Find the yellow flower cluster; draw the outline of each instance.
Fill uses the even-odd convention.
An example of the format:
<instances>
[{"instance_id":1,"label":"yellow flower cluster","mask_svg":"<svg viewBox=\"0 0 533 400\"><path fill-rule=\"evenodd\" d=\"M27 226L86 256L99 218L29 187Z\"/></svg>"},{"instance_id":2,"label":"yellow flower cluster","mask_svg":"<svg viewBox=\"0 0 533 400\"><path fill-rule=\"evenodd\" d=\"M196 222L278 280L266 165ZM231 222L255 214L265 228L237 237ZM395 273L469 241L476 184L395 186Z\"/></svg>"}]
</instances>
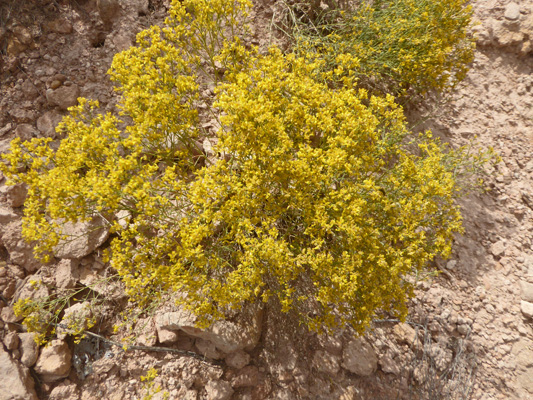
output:
<instances>
[{"instance_id":1,"label":"yellow flower cluster","mask_svg":"<svg viewBox=\"0 0 533 400\"><path fill-rule=\"evenodd\" d=\"M407 151L404 141L409 140L402 111L390 96L368 98L365 91L346 86L333 90L327 84L314 79L313 66L306 59L272 49L266 57L256 57L249 70L234 74L218 88L216 105L223 113L218 150L232 156L199 172L188 193L192 206L187 223L179 228L180 245L169 275L173 277L173 288L189 293L187 299L208 315L216 315L217 310L239 307L246 302L277 298L284 312L296 308L311 328L349 324L361 332L378 308L403 315L408 291L404 275L422 268L437 254L449 254L452 232L460 230L460 213L453 200L456 189L451 171L443 166L444 154L440 146L429 137L418 138L412 144L418 147L417 155Z\"/></svg>"},{"instance_id":2,"label":"yellow flower cluster","mask_svg":"<svg viewBox=\"0 0 533 400\"><path fill-rule=\"evenodd\" d=\"M453 11L464 1L446 2L447 13L439 1L403 1L402 22L392 20L393 4L362 8L354 18L367 14L368 22L356 24L356 42L346 42L347 30L334 37L344 48L357 51L335 54L336 68L324 74L328 62L311 48L286 55L274 47L265 55L243 43L247 28L244 22L249 4L246 0L174 0L165 26L152 28L138 35L138 46L116 55L110 73L122 95L122 121L110 114L99 114L97 103L83 100L57 128L67 136L54 151L47 140L14 141L2 169L12 182L25 182L29 188L24 220L24 236L37 244L37 252L45 258L61 238L61 222L87 220L97 214L107 220L114 235L107 255L133 299L148 304L160 293L176 291L180 300L199 316L204 326L247 303L277 301L282 311L297 310L303 322L313 329L349 324L361 333L378 309L405 316L410 287L404 276L422 268L437 254L448 255L453 233L461 230L459 210L453 200L457 190L453 172L462 161L460 153L450 153L428 135L412 138L405 124L403 112L391 96L373 96L353 85L357 74L388 71L415 85L444 86L449 56L436 42L446 40L433 15L414 13L420 4L441 12L443 24L450 24L449 18L466 18L470 14ZM205 161L206 167L198 167L195 140L201 136L200 118L205 109L199 106L200 93L210 81L216 84L214 105L207 110L220 119L216 152L225 156ZM371 58L378 52L390 54L391 61L377 65ZM465 67L459 63L453 77L458 79ZM435 60L425 58L436 49ZM414 58L412 48L422 49ZM362 41L371 47L360 50Z\"/></svg>"},{"instance_id":3,"label":"yellow flower cluster","mask_svg":"<svg viewBox=\"0 0 533 400\"><path fill-rule=\"evenodd\" d=\"M349 55L358 60L358 66L352 71L361 83L380 91L391 91L404 94L406 90L423 93L431 89L447 90L452 88L465 77L469 64L473 59L474 40L468 33L467 28L471 21L472 11L467 0L449 0L445 1L427 0L372 0L363 0L355 9L336 14L333 23L329 17L311 30L304 27L298 36L299 46L308 52L314 52L316 57L325 59L328 71L343 66L337 57Z\"/></svg>"}]
</instances>

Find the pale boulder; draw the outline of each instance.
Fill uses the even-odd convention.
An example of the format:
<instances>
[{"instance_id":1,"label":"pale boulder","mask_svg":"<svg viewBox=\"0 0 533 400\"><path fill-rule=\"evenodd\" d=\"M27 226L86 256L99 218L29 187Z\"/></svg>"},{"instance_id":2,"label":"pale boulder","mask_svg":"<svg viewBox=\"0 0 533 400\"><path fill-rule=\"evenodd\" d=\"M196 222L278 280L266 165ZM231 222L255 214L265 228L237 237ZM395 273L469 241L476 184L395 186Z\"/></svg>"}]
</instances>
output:
<instances>
[{"instance_id":1,"label":"pale boulder","mask_svg":"<svg viewBox=\"0 0 533 400\"><path fill-rule=\"evenodd\" d=\"M23 365L27 367L32 367L36 363L39 353L39 347L35 340L35 333L19 333L20 343L21 358L20 360Z\"/></svg>"},{"instance_id":2,"label":"pale boulder","mask_svg":"<svg viewBox=\"0 0 533 400\"><path fill-rule=\"evenodd\" d=\"M250 355L242 350L238 350L238 351L228 354L225 359L226 365L227 365L231 368L237 369L238 370L244 367L249 364L250 360Z\"/></svg>"},{"instance_id":3,"label":"pale boulder","mask_svg":"<svg viewBox=\"0 0 533 400\"><path fill-rule=\"evenodd\" d=\"M378 363L377 355L371 345L363 338L356 338L344 346L342 366L349 371L361 376L368 376L376 371Z\"/></svg>"},{"instance_id":4,"label":"pale boulder","mask_svg":"<svg viewBox=\"0 0 533 400\"><path fill-rule=\"evenodd\" d=\"M339 372L340 368L340 358L338 355L332 354L324 350L320 350L315 353L313 360L313 366L320 372L325 373L331 375L335 375Z\"/></svg>"},{"instance_id":5,"label":"pale boulder","mask_svg":"<svg viewBox=\"0 0 533 400\"><path fill-rule=\"evenodd\" d=\"M233 395L234 391L229 383L225 381L212 381L208 382L205 388L206 392L206 396L207 400L228 400Z\"/></svg>"},{"instance_id":6,"label":"pale boulder","mask_svg":"<svg viewBox=\"0 0 533 400\"><path fill-rule=\"evenodd\" d=\"M68 380L66 380L55 387L50 394L48 400L70 400L79 398L79 391L76 384L72 383Z\"/></svg>"},{"instance_id":7,"label":"pale boulder","mask_svg":"<svg viewBox=\"0 0 533 400\"><path fill-rule=\"evenodd\" d=\"M22 225L20 220L16 220L2 227L2 240L6 249L9 254L11 262L22 267L29 272L35 272L41 265L39 261L35 259L32 245L27 243L22 236ZM0 213L0 224L2 218ZM7 215L6 219L10 217Z\"/></svg>"},{"instance_id":8,"label":"pale boulder","mask_svg":"<svg viewBox=\"0 0 533 400\"><path fill-rule=\"evenodd\" d=\"M54 255L58 258L75 259L79 259L88 255L105 242L109 235L109 225L101 216L96 216L87 222L65 222L62 226L62 234L66 239L62 239L54 249Z\"/></svg>"},{"instance_id":9,"label":"pale boulder","mask_svg":"<svg viewBox=\"0 0 533 400\"><path fill-rule=\"evenodd\" d=\"M15 135L23 141L28 141L35 137L36 137L36 131L34 127L30 124L20 124L16 127L15 131Z\"/></svg>"},{"instance_id":10,"label":"pale boulder","mask_svg":"<svg viewBox=\"0 0 533 400\"><path fill-rule=\"evenodd\" d=\"M522 314L527 318L533 318L533 303L525 301L522 300L520 305L521 307Z\"/></svg>"},{"instance_id":11,"label":"pale boulder","mask_svg":"<svg viewBox=\"0 0 533 400\"><path fill-rule=\"evenodd\" d=\"M52 110L46 112L40 117L38 118L37 123L37 128L41 134L41 135L45 137L56 138L58 135L55 129L59 122L61 121L62 117L57 111Z\"/></svg>"},{"instance_id":12,"label":"pale boulder","mask_svg":"<svg viewBox=\"0 0 533 400\"><path fill-rule=\"evenodd\" d=\"M76 284L80 277L78 267L78 261L70 259L62 259L56 267L55 274L55 279L57 288L67 289L74 288Z\"/></svg>"},{"instance_id":13,"label":"pale boulder","mask_svg":"<svg viewBox=\"0 0 533 400\"><path fill-rule=\"evenodd\" d=\"M3 235L3 227L8 224L12 222L17 221L20 217L12 210L6 207L1 207L0 205L0 228Z\"/></svg>"},{"instance_id":14,"label":"pale boulder","mask_svg":"<svg viewBox=\"0 0 533 400\"><path fill-rule=\"evenodd\" d=\"M393 331L400 343L407 344L411 347L417 343L417 335L415 330L409 324L405 323L400 323L394 326Z\"/></svg>"},{"instance_id":15,"label":"pale boulder","mask_svg":"<svg viewBox=\"0 0 533 400\"><path fill-rule=\"evenodd\" d=\"M7 350L14 350L18 348L20 343L20 339L17 333L18 332L10 332L5 335L3 342Z\"/></svg>"},{"instance_id":16,"label":"pale boulder","mask_svg":"<svg viewBox=\"0 0 533 400\"><path fill-rule=\"evenodd\" d=\"M175 343L179 340L179 337L178 332L161 328L156 329L156 330L159 343L163 345L169 345Z\"/></svg>"},{"instance_id":17,"label":"pale boulder","mask_svg":"<svg viewBox=\"0 0 533 400\"><path fill-rule=\"evenodd\" d=\"M23 183L18 183L18 184L7 186L2 187L2 191L5 195L7 201L12 208L16 208L21 207L24 203L26 199L28 191L27 186Z\"/></svg>"},{"instance_id":18,"label":"pale boulder","mask_svg":"<svg viewBox=\"0 0 533 400\"><path fill-rule=\"evenodd\" d=\"M504 12L504 16L507 20L514 21L518 20L520 17L520 7L517 3L513 2L512 2L508 4L507 5Z\"/></svg>"},{"instance_id":19,"label":"pale boulder","mask_svg":"<svg viewBox=\"0 0 533 400\"><path fill-rule=\"evenodd\" d=\"M50 104L58 107L63 110L67 110L68 108L76 105L78 101L78 97L80 96L80 90L78 86L74 84L68 86L62 86L54 90L49 88L46 92L46 98Z\"/></svg>"},{"instance_id":20,"label":"pale boulder","mask_svg":"<svg viewBox=\"0 0 533 400\"><path fill-rule=\"evenodd\" d=\"M29 373L28 369L24 367L19 363L11 358L9 354L0 345L0 400L37 400L37 396L34 387L34 383Z\"/></svg>"},{"instance_id":21,"label":"pale boulder","mask_svg":"<svg viewBox=\"0 0 533 400\"><path fill-rule=\"evenodd\" d=\"M39 374L44 382L51 382L59 380L66 377L70 373L72 354L67 343L61 340L54 340L42 349L42 350L34 370Z\"/></svg>"},{"instance_id":22,"label":"pale boulder","mask_svg":"<svg viewBox=\"0 0 533 400\"><path fill-rule=\"evenodd\" d=\"M520 283L522 296L522 300L533 303L533 284L525 281L521 281Z\"/></svg>"}]
</instances>

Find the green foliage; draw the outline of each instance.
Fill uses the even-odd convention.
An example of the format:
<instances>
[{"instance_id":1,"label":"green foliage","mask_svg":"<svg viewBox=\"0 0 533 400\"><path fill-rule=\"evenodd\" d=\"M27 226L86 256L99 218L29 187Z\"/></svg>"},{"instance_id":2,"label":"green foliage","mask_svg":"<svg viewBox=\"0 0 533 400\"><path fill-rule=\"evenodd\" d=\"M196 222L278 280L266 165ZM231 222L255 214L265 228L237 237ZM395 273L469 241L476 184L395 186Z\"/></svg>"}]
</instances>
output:
<instances>
[{"instance_id":1,"label":"green foliage","mask_svg":"<svg viewBox=\"0 0 533 400\"><path fill-rule=\"evenodd\" d=\"M473 59L474 39L467 34L467 28L471 21L472 12L467 0L450 0L446 1L424 0L363 0L353 9L336 9L323 15L321 19L314 24L302 24L297 22L294 31L297 46L308 52L314 52L315 56L325 60L328 72L336 68L344 68L347 55L351 60L352 68L346 69L360 82L374 89L399 93L424 93L431 89L442 90L452 88L465 77L469 64Z\"/></svg>"},{"instance_id":2,"label":"green foliage","mask_svg":"<svg viewBox=\"0 0 533 400\"><path fill-rule=\"evenodd\" d=\"M35 295L25 298L19 299L14 306L14 313L20 317L24 317L24 323L29 331L38 333L35 339L37 343L42 344L48 342L49 338L60 332L74 336L77 341L83 339L83 332L96 324L96 311L102 303L102 299L98 298L85 287L73 289L65 289L60 293L54 293L50 295L43 296L39 296L39 288L45 284L41 281L31 281L31 287ZM82 302L84 306L81 312L65 315L65 309ZM44 291L48 293L49 289Z\"/></svg>"},{"instance_id":3,"label":"green foliage","mask_svg":"<svg viewBox=\"0 0 533 400\"><path fill-rule=\"evenodd\" d=\"M444 30L429 28L424 36L418 34L425 17L417 19L416 28L396 30L410 14L401 14L397 22L388 15L396 8L383 2L363 6L354 13L369 20L355 25L371 33L355 35L363 42L396 56L397 66L374 63L372 48L365 51L346 39L350 31L339 31L334 41L343 45L331 50L336 64L327 63L328 48L299 47L295 53L284 54L276 47L263 54L245 45L247 1L210 0L174 1L164 28L154 27L138 35L138 46L115 56L110 73L122 95L122 121L110 114L98 114L97 103L83 100L58 127L67 136L54 151L47 140L15 141L2 169L12 183L25 182L29 188L23 224L24 237L37 243L36 252L46 259L62 237L60 226L65 221L87 220L97 215L104 217L114 234L109 249L109 260L125 283L129 296L145 305L154 300L154 293L179 292L178 299L198 315L204 326L249 303L277 301L283 311L296 310L305 324L314 329L349 324L361 333L378 310L404 315L411 288L405 277L422 268L436 255L448 256L453 233L461 230L459 210L453 199L457 195L456 172L465 161L462 150L452 151L427 134L416 136L408 132L402 110L391 96L372 96L355 85L358 75L373 74L379 79L389 70L409 84L441 88L447 83L446 72L456 80L463 76L465 59ZM200 121L207 116L219 118L220 124L215 151L221 157L207 158L199 153L195 140L203 137ZM464 14L455 15L437 1L403 2L409 11L420 4L442 14L442 22L457 23L450 35L465 31ZM403 49L419 49L411 34L422 40L424 52L435 51L437 62L427 61L422 53L412 62L405 58ZM216 84L214 103L202 96L208 84ZM385 36L377 44L377 24L383 23ZM393 36L400 47L390 47Z\"/></svg>"}]
</instances>

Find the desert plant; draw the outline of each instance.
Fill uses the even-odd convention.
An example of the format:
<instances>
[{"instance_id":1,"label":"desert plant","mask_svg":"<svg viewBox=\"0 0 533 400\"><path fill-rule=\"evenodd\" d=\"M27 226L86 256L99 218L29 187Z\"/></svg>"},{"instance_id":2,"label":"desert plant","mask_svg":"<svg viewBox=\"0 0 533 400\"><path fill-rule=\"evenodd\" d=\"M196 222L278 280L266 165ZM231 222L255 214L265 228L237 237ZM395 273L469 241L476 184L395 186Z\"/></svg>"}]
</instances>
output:
<instances>
[{"instance_id":1,"label":"desert plant","mask_svg":"<svg viewBox=\"0 0 533 400\"><path fill-rule=\"evenodd\" d=\"M474 39L467 33L467 28L471 21L472 11L466 0L455 0L443 2L431 0L363 0L351 6L333 6L314 23L304 22L300 19L293 18L293 26L290 31L297 48L302 48L306 52L314 52L316 57L325 60L326 72L338 68L343 68L343 60L349 55L358 66L344 70L352 73L358 82L377 91L399 94L423 94L430 90L450 90L466 76L469 64L473 59Z\"/></svg>"},{"instance_id":2,"label":"desert plant","mask_svg":"<svg viewBox=\"0 0 533 400\"><path fill-rule=\"evenodd\" d=\"M443 351L436 346L426 325L417 325L424 331L423 340L417 356L413 361L413 375L410 383L409 394L409 399L436 399L467 400L471 398L476 376L477 362L475 354L472 350L469 350L467 344L470 338L470 330L464 338L454 338L454 342L450 343L446 351L451 353L448 360L444 357L436 357L436 349Z\"/></svg>"},{"instance_id":3,"label":"desert plant","mask_svg":"<svg viewBox=\"0 0 533 400\"><path fill-rule=\"evenodd\" d=\"M85 330L89 329L95 325L98 312L104 300L88 287L81 287L69 289L64 289L59 292L51 290L42 280L31 281L30 287L36 295L19 299L14 306L14 314L24 317L24 322L28 331L37 333L34 340L40 344L44 344L57 333L72 335L77 342L83 338ZM74 305L82 303L83 307L76 312L65 315L65 310ZM44 296L39 295L39 289L42 286L46 287Z\"/></svg>"},{"instance_id":4,"label":"desert plant","mask_svg":"<svg viewBox=\"0 0 533 400\"><path fill-rule=\"evenodd\" d=\"M138 46L116 56L110 72L122 95L122 118L98 113L98 103L82 100L57 128L67 136L55 151L46 139L13 142L2 169L12 183L25 182L29 187L22 232L28 240L37 242L36 253L47 260L63 236L61 225L66 221L85 221L97 215L108 224L113 234L108 254L133 299L148 304L157 293L178 292L177 299L199 316L199 323L206 325L249 303L277 301L283 311L297 310L303 323L314 329L350 324L361 333L378 309L405 316L411 286L403 277L424 267L435 255L449 255L453 234L461 230L459 207L453 202L459 190L454 173L465 161L462 150L453 151L429 135L412 135L407 128L402 110L390 95L374 96L354 85L358 74L370 74L372 65L348 52L338 54L334 70L312 47L287 54L274 47L264 54L245 44L246 25L244 21L249 4L244 0L175 0L164 28L154 27L138 35ZM200 120L208 113L221 121L214 153L221 156L208 158L198 151L197 139L202 137ZM201 96L209 81L216 85L214 102ZM390 31L388 36L405 34L405 40L413 40L411 30ZM460 57L454 58L458 71L465 68ZM379 10L370 13L368 18L381 15ZM435 78L429 84L442 82Z\"/></svg>"}]
</instances>

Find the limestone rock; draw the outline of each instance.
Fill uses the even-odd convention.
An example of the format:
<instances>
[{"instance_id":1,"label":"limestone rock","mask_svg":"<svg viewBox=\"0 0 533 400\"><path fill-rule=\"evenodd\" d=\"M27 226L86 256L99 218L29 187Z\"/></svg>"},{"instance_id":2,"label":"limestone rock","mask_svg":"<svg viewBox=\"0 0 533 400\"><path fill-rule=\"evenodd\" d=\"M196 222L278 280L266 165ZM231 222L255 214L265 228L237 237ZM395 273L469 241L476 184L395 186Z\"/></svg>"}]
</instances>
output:
<instances>
[{"instance_id":1,"label":"limestone rock","mask_svg":"<svg viewBox=\"0 0 533 400\"><path fill-rule=\"evenodd\" d=\"M20 365L17 361L13 360L1 345L0 347L0 400L37 400L37 396L34 389L34 383L29 374L28 370Z\"/></svg>"},{"instance_id":2,"label":"limestone rock","mask_svg":"<svg viewBox=\"0 0 533 400\"><path fill-rule=\"evenodd\" d=\"M505 9L504 16L507 20L514 21L519 19L520 17L520 7L516 2L512 2L507 5Z\"/></svg>"},{"instance_id":3,"label":"limestone rock","mask_svg":"<svg viewBox=\"0 0 533 400\"><path fill-rule=\"evenodd\" d=\"M20 340L18 335L17 332L10 332L8 333L7 333L3 340L3 342L7 350L14 350L18 348L19 346Z\"/></svg>"},{"instance_id":4,"label":"limestone rock","mask_svg":"<svg viewBox=\"0 0 533 400\"><path fill-rule=\"evenodd\" d=\"M330 353L338 356L342 355L343 345L342 334L338 333L339 334L324 334L318 335L318 340L321 347L325 350Z\"/></svg>"},{"instance_id":5,"label":"limestone rock","mask_svg":"<svg viewBox=\"0 0 533 400\"><path fill-rule=\"evenodd\" d=\"M8 123L1 128L0 129L0 136L3 136L10 132L13 128L14 124L10 123Z\"/></svg>"},{"instance_id":6,"label":"limestone rock","mask_svg":"<svg viewBox=\"0 0 533 400\"><path fill-rule=\"evenodd\" d=\"M76 384L72 383L68 380L62 382L53 389L49 396L48 400L67 400L76 399L80 398L78 389Z\"/></svg>"},{"instance_id":7,"label":"limestone rock","mask_svg":"<svg viewBox=\"0 0 533 400\"><path fill-rule=\"evenodd\" d=\"M64 289L74 288L79 277L78 262L77 260L67 259L63 259L58 264L55 271L55 275L56 287Z\"/></svg>"},{"instance_id":8,"label":"limestone rock","mask_svg":"<svg viewBox=\"0 0 533 400\"><path fill-rule=\"evenodd\" d=\"M493 21L493 37L499 46L504 47L510 47L518 45L523 41L524 37L524 33L518 30L510 29L504 22L500 21Z\"/></svg>"},{"instance_id":9,"label":"limestone rock","mask_svg":"<svg viewBox=\"0 0 533 400\"><path fill-rule=\"evenodd\" d=\"M395 375L400 375L401 371L400 367L390 354L385 354L380 358L379 363L380 367L383 372L388 373Z\"/></svg>"},{"instance_id":10,"label":"limestone rock","mask_svg":"<svg viewBox=\"0 0 533 400\"><path fill-rule=\"evenodd\" d=\"M531 14L521 23L520 30L529 40L525 41L522 45L521 53L526 54L533 52L533 14ZM533 209L533 196L531 193L523 192L522 195L522 200L527 204L529 208Z\"/></svg>"},{"instance_id":11,"label":"limestone rock","mask_svg":"<svg viewBox=\"0 0 533 400\"><path fill-rule=\"evenodd\" d=\"M18 183L14 185L6 186L2 187L1 191L4 193L9 204L12 208L16 208L21 207L24 203L26 199L28 191L27 186L23 183Z\"/></svg>"},{"instance_id":12,"label":"limestone rock","mask_svg":"<svg viewBox=\"0 0 533 400\"><path fill-rule=\"evenodd\" d=\"M205 387L206 393L206 400L228 400L232 395L234 391L231 386L228 382L224 381L217 380L217 381L209 381Z\"/></svg>"},{"instance_id":13,"label":"limestone rock","mask_svg":"<svg viewBox=\"0 0 533 400\"><path fill-rule=\"evenodd\" d=\"M226 365L227 365L231 368L237 369L237 370L241 369L247 365L250 361L250 355L247 353L241 350L228 354L225 359Z\"/></svg>"},{"instance_id":14,"label":"limestone rock","mask_svg":"<svg viewBox=\"0 0 533 400\"><path fill-rule=\"evenodd\" d=\"M30 45L32 44L33 40L31 33L28 28L22 25L18 25L13 28L13 32L16 37L22 44L26 45Z\"/></svg>"},{"instance_id":15,"label":"limestone rock","mask_svg":"<svg viewBox=\"0 0 533 400\"><path fill-rule=\"evenodd\" d=\"M20 123L29 123L34 121L37 117L37 112L33 109L29 109L25 107L16 106L8 110L8 114L12 117L15 122Z\"/></svg>"},{"instance_id":16,"label":"limestone rock","mask_svg":"<svg viewBox=\"0 0 533 400\"><path fill-rule=\"evenodd\" d=\"M502 241L498 241L491 246L491 252L494 256L499 257L505 254L505 243Z\"/></svg>"},{"instance_id":17,"label":"limestone rock","mask_svg":"<svg viewBox=\"0 0 533 400\"><path fill-rule=\"evenodd\" d=\"M196 328L195 323L196 319L193 314L189 312L183 308L179 307L176 311L162 312L155 314L155 322L156 328L160 329L175 330L183 330L187 333L192 335L196 333L200 334L203 330Z\"/></svg>"},{"instance_id":18,"label":"limestone rock","mask_svg":"<svg viewBox=\"0 0 533 400\"><path fill-rule=\"evenodd\" d=\"M513 344L511 351L511 354L516 363L519 368L524 369L533 367L533 347L529 341L524 339L522 339Z\"/></svg>"},{"instance_id":19,"label":"limestone rock","mask_svg":"<svg viewBox=\"0 0 533 400\"><path fill-rule=\"evenodd\" d=\"M156 329L158 340L160 344L167 345L172 344L178 341L179 338L179 334L175 331L168 330L163 328L157 328L156 326Z\"/></svg>"},{"instance_id":20,"label":"limestone rock","mask_svg":"<svg viewBox=\"0 0 533 400\"><path fill-rule=\"evenodd\" d=\"M21 266L29 272L35 272L41 265L38 260L35 259L33 252L33 247L22 238L22 225L20 220L17 220L3 227L2 240L6 249L9 254L11 262L17 265ZM9 216L5 217L9 219Z\"/></svg>"},{"instance_id":21,"label":"limestone rock","mask_svg":"<svg viewBox=\"0 0 533 400\"><path fill-rule=\"evenodd\" d=\"M198 398L198 392L195 390L187 390L183 396L183 400L197 400Z\"/></svg>"},{"instance_id":22,"label":"limestone rock","mask_svg":"<svg viewBox=\"0 0 533 400\"><path fill-rule=\"evenodd\" d=\"M35 333L20 333L19 335L20 341L21 361L24 366L28 367L32 367L36 363L39 353L39 347L35 340Z\"/></svg>"},{"instance_id":23,"label":"limestone rock","mask_svg":"<svg viewBox=\"0 0 533 400\"><path fill-rule=\"evenodd\" d=\"M130 0L129 5L133 11L134 10L139 15L147 15L149 12L149 0Z\"/></svg>"},{"instance_id":24,"label":"limestone rock","mask_svg":"<svg viewBox=\"0 0 533 400\"><path fill-rule=\"evenodd\" d=\"M60 109L65 110L77 104L77 100L80 94L79 86L73 84L69 86L62 86L56 89L57 90L49 89L46 92L46 97L49 103L52 105L58 106Z\"/></svg>"},{"instance_id":25,"label":"limestone rock","mask_svg":"<svg viewBox=\"0 0 533 400\"><path fill-rule=\"evenodd\" d=\"M57 111L48 111L38 118L37 123L37 128L44 137L56 138L58 136L55 130L56 127L63 117Z\"/></svg>"},{"instance_id":26,"label":"limestone rock","mask_svg":"<svg viewBox=\"0 0 533 400\"><path fill-rule=\"evenodd\" d=\"M237 323L229 321L218 321L208 328L202 330L196 326L196 317L181 306L178 310L169 312L161 312L155 316L156 329L181 330L191 336L201 338L211 342L221 351L226 354L234 352L238 350L252 350L258 342L261 334L261 329L262 311L258 309L244 321Z\"/></svg>"},{"instance_id":27,"label":"limestone rock","mask_svg":"<svg viewBox=\"0 0 533 400\"><path fill-rule=\"evenodd\" d=\"M257 385L259 381L259 372L257 367L252 365L248 365L241 369L233 379L231 384L233 388L253 387Z\"/></svg>"},{"instance_id":28,"label":"limestone rock","mask_svg":"<svg viewBox=\"0 0 533 400\"><path fill-rule=\"evenodd\" d=\"M42 350L34 370L39 374L44 382L51 382L56 381L68 376L71 366L72 355L67 343L61 340L54 340L42 349Z\"/></svg>"},{"instance_id":29,"label":"limestone rock","mask_svg":"<svg viewBox=\"0 0 533 400\"><path fill-rule=\"evenodd\" d=\"M15 135L23 141L28 141L35 137L36 137L36 131L34 127L30 124L18 124L15 130Z\"/></svg>"},{"instance_id":30,"label":"limestone rock","mask_svg":"<svg viewBox=\"0 0 533 400\"><path fill-rule=\"evenodd\" d=\"M273 384L270 378L265 374L260 374L259 382L252 390L252 399L265 399L269 398L269 394L271 393Z\"/></svg>"},{"instance_id":31,"label":"limestone rock","mask_svg":"<svg viewBox=\"0 0 533 400\"><path fill-rule=\"evenodd\" d=\"M130 32L121 32L116 35L115 34L112 40L114 45L115 45L116 51L120 52L126 50L131 47L134 43L134 36L133 38Z\"/></svg>"},{"instance_id":32,"label":"limestone rock","mask_svg":"<svg viewBox=\"0 0 533 400\"><path fill-rule=\"evenodd\" d=\"M157 333L153 323L153 318L142 318L137 322L135 328L136 336L136 344L144 346L154 346L157 341Z\"/></svg>"},{"instance_id":33,"label":"limestone rock","mask_svg":"<svg viewBox=\"0 0 533 400\"><path fill-rule=\"evenodd\" d=\"M400 323L394 326L393 331L400 343L404 343L410 345L408 346L413 346L417 341L417 337L416 332L409 324L405 323Z\"/></svg>"},{"instance_id":34,"label":"limestone rock","mask_svg":"<svg viewBox=\"0 0 533 400\"><path fill-rule=\"evenodd\" d=\"M218 321L210 328L207 336L209 340L213 342L218 349L227 354L239 350L251 350L256 346L259 341L261 333L261 319L260 315L256 315L252 321L246 322L240 324L228 321Z\"/></svg>"},{"instance_id":35,"label":"limestone rock","mask_svg":"<svg viewBox=\"0 0 533 400\"><path fill-rule=\"evenodd\" d=\"M361 376L368 376L377 370L378 359L374 350L363 338L356 338L347 344L344 349L342 366L349 371Z\"/></svg>"},{"instance_id":36,"label":"limestone rock","mask_svg":"<svg viewBox=\"0 0 533 400\"><path fill-rule=\"evenodd\" d=\"M517 381L523 389L524 389L528 392L533 395L533 368L527 368L526 370L517 377Z\"/></svg>"},{"instance_id":37,"label":"limestone rock","mask_svg":"<svg viewBox=\"0 0 533 400\"><path fill-rule=\"evenodd\" d=\"M36 286L35 282L39 283L41 279L39 275L33 275L30 279L25 281L24 284L17 289L14 296L14 300L17 301L24 299L30 299L34 300L43 299L47 298L51 293L46 285L38 284Z\"/></svg>"},{"instance_id":38,"label":"limestone rock","mask_svg":"<svg viewBox=\"0 0 533 400\"><path fill-rule=\"evenodd\" d=\"M217 350L214 344L211 342L207 340L201 338L197 338L195 341L195 345L197 350L198 350L199 354L201 354L205 357L211 359L220 359L221 355Z\"/></svg>"},{"instance_id":39,"label":"limestone rock","mask_svg":"<svg viewBox=\"0 0 533 400\"><path fill-rule=\"evenodd\" d=\"M21 90L25 97L26 97L31 100L33 100L39 96L39 90L37 89L35 84L29 79L26 79L21 86Z\"/></svg>"},{"instance_id":40,"label":"limestone rock","mask_svg":"<svg viewBox=\"0 0 533 400\"><path fill-rule=\"evenodd\" d=\"M532 303L533 303L533 284L523 281L520 282L522 296L522 300Z\"/></svg>"},{"instance_id":41,"label":"limestone rock","mask_svg":"<svg viewBox=\"0 0 533 400\"><path fill-rule=\"evenodd\" d=\"M7 47L6 51L9 56L16 57L21 53L27 49L27 46L20 41L17 37L13 36L10 36L8 40Z\"/></svg>"},{"instance_id":42,"label":"limestone rock","mask_svg":"<svg viewBox=\"0 0 533 400\"><path fill-rule=\"evenodd\" d=\"M359 392L357 388L354 386L349 386L341 390L341 392L339 396L339 400L350 400L357 399L361 396L358 396Z\"/></svg>"},{"instance_id":43,"label":"limestone rock","mask_svg":"<svg viewBox=\"0 0 533 400\"><path fill-rule=\"evenodd\" d=\"M7 306L2 308L1 307L0 318L1 320L7 323L12 323L20 321L24 318L20 317L18 317L14 314L13 307L11 306Z\"/></svg>"},{"instance_id":44,"label":"limestone rock","mask_svg":"<svg viewBox=\"0 0 533 400\"><path fill-rule=\"evenodd\" d=\"M521 310L523 315L528 318L533 318L533 303L521 300Z\"/></svg>"},{"instance_id":45,"label":"limestone rock","mask_svg":"<svg viewBox=\"0 0 533 400\"><path fill-rule=\"evenodd\" d=\"M320 350L315 353L313 360L313 366L320 372L327 373L325 374L333 375L337 374L340 368L340 360L339 356L335 355L323 350Z\"/></svg>"},{"instance_id":46,"label":"limestone rock","mask_svg":"<svg viewBox=\"0 0 533 400\"><path fill-rule=\"evenodd\" d=\"M105 220L99 216L95 216L90 222L76 222L78 223L68 222L64 223L62 227L62 234L66 235L66 239L60 241L58 245L54 249L54 254L57 258L76 259L82 258L88 255L105 242L109 235L109 227Z\"/></svg>"},{"instance_id":47,"label":"limestone rock","mask_svg":"<svg viewBox=\"0 0 533 400\"><path fill-rule=\"evenodd\" d=\"M3 226L7 225L12 222L17 221L20 217L16 214L10 209L6 207L1 207L0 205L0 228L1 230ZM3 232L3 230L0 231L1 232Z\"/></svg>"},{"instance_id":48,"label":"limestone rock","mask_svg":"<svg viewBox=\"0 0 533 400\"><path fill-rule=\"evenodd\" d=\"M533 52L533 42L532 40L528 40L523 42L520 48L520 53L523 55L527 55Z\"/></svg>"}]
</instances>

